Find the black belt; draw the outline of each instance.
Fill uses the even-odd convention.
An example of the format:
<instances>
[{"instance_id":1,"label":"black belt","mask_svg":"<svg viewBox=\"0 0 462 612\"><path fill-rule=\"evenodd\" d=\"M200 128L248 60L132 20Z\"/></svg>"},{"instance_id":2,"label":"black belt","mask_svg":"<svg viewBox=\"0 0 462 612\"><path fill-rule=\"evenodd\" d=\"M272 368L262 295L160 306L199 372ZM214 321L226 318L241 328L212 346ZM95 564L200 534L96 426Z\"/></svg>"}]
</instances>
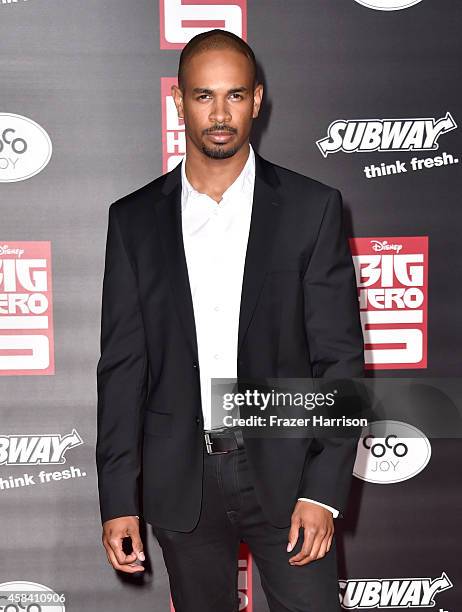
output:
<instances>
[{"instance_id":1,"label":"black belt","mask_svg":"<svg viewBox=\"0 0 462 612\"><path fill-rule=\"evenodd\" d=\"M204 437L206 448L208 454L220 454L229 452L233 450L244 448L244 443L241 429L229 429L228 431L220 432L208 431L204 431Z\"/></svg>"}]
</instances>

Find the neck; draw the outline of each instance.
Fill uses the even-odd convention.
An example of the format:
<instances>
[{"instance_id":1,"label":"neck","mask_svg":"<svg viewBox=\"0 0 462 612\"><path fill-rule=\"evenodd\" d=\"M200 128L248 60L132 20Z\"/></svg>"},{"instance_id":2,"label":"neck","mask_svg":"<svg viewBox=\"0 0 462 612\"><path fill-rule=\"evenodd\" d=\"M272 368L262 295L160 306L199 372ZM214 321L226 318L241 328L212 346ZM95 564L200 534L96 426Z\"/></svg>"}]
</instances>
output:
<instances>
[{"instance_id":1,"label":"neck","mask_svg":"<svg viewBox=\"0 0 462 612\"><path fill-rule=\"evenodd\" d=\"M200 192L208 195L213 199L218 202L222 199L223 194L230 185L234 182L241 172L244 167L250 153L249 142L248 140L232 157L223 159L217 159L208 157L201 151L187 145L186 150L185 171L188 180L195 189Z\"/></svg>"}]
</instances>

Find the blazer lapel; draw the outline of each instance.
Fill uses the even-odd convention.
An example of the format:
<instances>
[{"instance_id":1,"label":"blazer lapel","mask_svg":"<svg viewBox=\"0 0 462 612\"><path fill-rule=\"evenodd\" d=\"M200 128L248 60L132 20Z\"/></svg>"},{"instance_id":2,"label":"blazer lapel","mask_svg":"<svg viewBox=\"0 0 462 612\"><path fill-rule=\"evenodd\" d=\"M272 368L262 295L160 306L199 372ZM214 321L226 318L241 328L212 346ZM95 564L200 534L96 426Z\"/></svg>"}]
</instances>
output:
<instances>
[{"instance_id":1,"label":"blazer lapel","mask_svg":"<svg viewBox=\"0 0 462 612\"><path fill-rule=\"evenodd\" d=\"M238 356L241 349L260 294L268 265L271 260L272 251L282 204L282 200L276 188L279 182L272 164L263 158L255 151L255 162L256 166L253 202L250 229L245 262L240 309L238 340Z\"/></svg>"},{"instance_id":2,"label":"blazer lapel","mask_svg":"<svg viewBox=\"0 0 462 612\"><path fill-rule=\"evenodd\" d=\"M181 162L174 169L167 174L161 191L165 197L159 201L155 207L159 223L161 239L169 272L168 277L181 324L194 355L198 360L198 351L193 306L186 259L183 240L181 210L181 193L182 189L181 178Z\"/></svg>"},{"instance_id":3,"label":"blazer lapel","mask_svg":"<svg viewBox=\"0 0 462 612\"><path fill-rule=\"evenodd\" d=\"M277 191L278 179L272 164L255 152L255 181L250 229L245 262L239 319L238 342L238 355L240 350L260 294L268 265L270 261L282 203L281 197ZM166 175L162 190L163 197L155 207L160 229L160 235L169 271L169 279L180 321L192 350L197 360L198 350L193 305L183 240L181 213L181 162Z\"/></svg>"}]
</instances>

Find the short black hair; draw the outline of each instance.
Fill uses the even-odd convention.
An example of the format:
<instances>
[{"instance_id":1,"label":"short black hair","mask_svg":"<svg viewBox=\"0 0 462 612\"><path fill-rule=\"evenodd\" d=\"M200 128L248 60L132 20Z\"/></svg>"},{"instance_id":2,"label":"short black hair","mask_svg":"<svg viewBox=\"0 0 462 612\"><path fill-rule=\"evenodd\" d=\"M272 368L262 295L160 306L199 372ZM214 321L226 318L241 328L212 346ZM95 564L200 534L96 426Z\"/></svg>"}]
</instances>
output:
<instances>
[{"instance_id":1,"label":"short black hair","mask_svg":"<svg viewBox=\"0 0 462 612\"><path fill-rule=\"evenodd\" d=\"M180 55L178 70L178 86L183 90L184 82L185 68L189 60L194 54L213 49L231 49L245 54L250 61L253 73L253 86L255 87L258 82L256 58L252 49L243 39L233 33L226 30L218 29L212 29L194 36L184 47Z\"/></svg>"}]
</instances>

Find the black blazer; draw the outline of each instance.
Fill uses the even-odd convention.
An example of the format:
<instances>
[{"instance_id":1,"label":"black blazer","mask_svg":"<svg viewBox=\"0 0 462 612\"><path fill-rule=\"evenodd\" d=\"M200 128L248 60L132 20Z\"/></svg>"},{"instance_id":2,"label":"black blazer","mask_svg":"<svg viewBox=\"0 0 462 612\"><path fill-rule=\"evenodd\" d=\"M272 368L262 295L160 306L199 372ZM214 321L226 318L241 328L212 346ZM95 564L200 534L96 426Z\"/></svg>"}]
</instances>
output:
<instances>
[{"instance_id":1,"label":"black blazer","mask_svg":"<svg viewBox=\"0 0 462 612\"><path fill-rule=\"evenodd\" d=\"M195 323L181 228L181 165L110 205L102 297L101 354L97 367L97 434L96 457L102 522L122 515L142 515L149 523L172 530L189 531L197 524L201 506L203 459L203 430ZM239 378L316 377L363 377L363 344L353 263L343 225L341 192L317 181L271 163L256 153L256 172L253 205L240 308L237 373ZM275 526L288 527L297 497L309 497L343 510L347 500L356 448L355 439L332 440L307 438L254 439L246 447L256 493L268 520Z\"/></svg>"}]
</instances>

